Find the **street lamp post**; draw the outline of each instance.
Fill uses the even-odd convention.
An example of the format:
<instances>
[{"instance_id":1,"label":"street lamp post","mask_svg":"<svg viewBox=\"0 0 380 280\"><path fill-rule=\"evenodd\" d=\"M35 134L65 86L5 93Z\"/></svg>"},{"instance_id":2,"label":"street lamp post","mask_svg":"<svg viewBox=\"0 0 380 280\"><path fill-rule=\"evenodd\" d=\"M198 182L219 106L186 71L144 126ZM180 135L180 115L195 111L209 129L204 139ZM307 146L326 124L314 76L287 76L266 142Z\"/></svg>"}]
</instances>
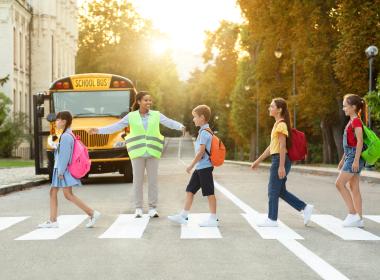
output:
<instances>
[{"instance_id":1,"label":"street lamp post","mask_svg":"<svg viewBox=\"0 0 380 280\"><path fill-rule=\"evenodd\" d=\"M372 45L373 46L369 46L365 51L367 57L369 62L369 93L370 95L373 90L373 78L374 80L373 73L373 63L375 58L378 54L378 49L376 46ZM372 108L368 107L368 125L370 129L371 127L371 109Z\"/></svg>"},{"instance_id":2,"label":"street lamp post","mask_svg":"<svg viewBox=\"0 0 380 280\"><path fill-rule=\"evenodd\" d=\"M296 60L294 55L293 54L292 61L292 96L295 97L296 95ZM293 127L296 128L297 122L297 110L296 105L294 102L293 111ZM283 54L281 50L277 48L274 52L275 57L278 59L280 59L281 58Z\"/></svg>"},{"instance_id":3,"label":"street lamp post","mask_svg":"<svg viewBox=\"0 0 380 280\"><path fill-rule=\"evenodd\" d=\"M256 92L256 141L255 154L256 160L259 156L259 107L258 92ZM248 91L250 90L250 86L248 85L247 85L244 87L246 91ZM246 81L248 82L250 78Z\"/></svg>"}]
</instances>

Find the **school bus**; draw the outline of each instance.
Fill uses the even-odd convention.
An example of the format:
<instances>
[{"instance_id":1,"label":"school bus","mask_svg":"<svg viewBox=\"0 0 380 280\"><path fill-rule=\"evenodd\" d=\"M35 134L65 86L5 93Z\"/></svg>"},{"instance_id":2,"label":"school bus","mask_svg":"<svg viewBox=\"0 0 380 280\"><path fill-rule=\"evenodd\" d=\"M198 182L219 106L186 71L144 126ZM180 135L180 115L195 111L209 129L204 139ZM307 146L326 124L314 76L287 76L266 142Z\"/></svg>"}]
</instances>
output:
<instances>
[{"instance_id":1,"label":"school bus","mask_svg":"<svg viewBox=\"0 0 380 280\"><path fill-rule=\"evenodd\" d=\"M92 164L89 174L114 172L118 172L123 175L126 182L132 182L132 171L131 162L126 147L124 138L130 132L128 127L121 131L108 135L91 135L87 132L89 128L106 126L115 123L128 113L135 98L136 90L132 82L128 79L118 75L99 73L90 73L88 74L79 74L61 78L53 82L48 90L33 96L34 120L34 146L36 174L47 174L51 177L54 166L54 146L58 143L61 132L56 130L55 123L55 113L64 110L70 111L73 116L72 129L74 134L79 136L82 142L87 146Z\"/></svg>"}]
</instances>

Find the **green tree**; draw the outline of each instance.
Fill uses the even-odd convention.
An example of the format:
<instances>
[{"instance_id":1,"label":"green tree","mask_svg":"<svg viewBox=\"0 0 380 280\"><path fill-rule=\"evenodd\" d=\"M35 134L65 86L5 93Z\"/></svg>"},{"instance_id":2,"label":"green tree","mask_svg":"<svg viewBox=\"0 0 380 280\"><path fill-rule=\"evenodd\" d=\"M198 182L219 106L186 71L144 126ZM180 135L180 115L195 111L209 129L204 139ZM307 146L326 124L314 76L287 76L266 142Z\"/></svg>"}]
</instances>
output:
<instances>
[{"instance_id":1,"label":"green tree","mask_svg":"<svg viewBox=\"0 0 380 280\"><path fill-rule=\"evenodd\" d=\"M4 94L0 92L0 157L11 157L13 150L17 148L26 137L25 133L27 125L27 119L25 114L15 114L12 119L9 115L10 113L10 109L9 107L12 103L10 99Z\"/></svg>"}]
</instances>

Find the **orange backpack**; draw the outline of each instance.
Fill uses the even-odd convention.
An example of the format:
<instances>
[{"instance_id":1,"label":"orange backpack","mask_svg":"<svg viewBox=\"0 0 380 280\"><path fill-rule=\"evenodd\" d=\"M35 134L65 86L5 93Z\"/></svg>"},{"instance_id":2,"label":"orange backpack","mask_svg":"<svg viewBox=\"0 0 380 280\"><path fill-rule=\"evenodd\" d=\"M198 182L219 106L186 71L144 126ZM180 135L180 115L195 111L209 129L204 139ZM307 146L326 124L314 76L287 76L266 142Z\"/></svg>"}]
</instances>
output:
<instances>
[{"instance_id":1,"label":"orange backpack","mask_svg":"<svg viewBox=\"0 0 380 280\"><path fill-rule=\"evenodd\" d=\"M211 146L211 150L209 151L205 150L208 155L213 166L221 166L224 162L226 153L226 149L222 141L214 134L210 128L204 129L212 135Z\"/></svg>"}]
</instances>

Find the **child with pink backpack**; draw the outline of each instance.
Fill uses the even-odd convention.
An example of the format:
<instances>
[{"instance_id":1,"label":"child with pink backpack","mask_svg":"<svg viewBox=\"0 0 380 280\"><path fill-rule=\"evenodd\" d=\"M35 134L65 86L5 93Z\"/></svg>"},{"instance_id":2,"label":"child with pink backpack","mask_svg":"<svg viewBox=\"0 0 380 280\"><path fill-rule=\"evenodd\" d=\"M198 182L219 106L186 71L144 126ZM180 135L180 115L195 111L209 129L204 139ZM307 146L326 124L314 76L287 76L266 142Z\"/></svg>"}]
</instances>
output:
<instances>
[{"instance_id":1,"label":"child with pink backpack","mask_svg":"<svg viewBox=\"0 0 380 280\"><path fill-rule=\"evenodd\" d=\"M83 144L79 141L71 131L72 117L71 113L67 111L57 112L56 119L56 127L63 130L60 140L55 152L55 160L50 193L50 219L43 223L37 226L41 228L58 228L59 226L57 220L57 211L58 205L57 196L59 189L62 189L66 199L70 201L83 210L89 216L89 220L85 227L93 227L101 214L97 211L90 208L72 192L72 187L77 187L81 186L80 178L84 176L89 171L90 163L87 150Z\"/></svg>"}]
</instances>

